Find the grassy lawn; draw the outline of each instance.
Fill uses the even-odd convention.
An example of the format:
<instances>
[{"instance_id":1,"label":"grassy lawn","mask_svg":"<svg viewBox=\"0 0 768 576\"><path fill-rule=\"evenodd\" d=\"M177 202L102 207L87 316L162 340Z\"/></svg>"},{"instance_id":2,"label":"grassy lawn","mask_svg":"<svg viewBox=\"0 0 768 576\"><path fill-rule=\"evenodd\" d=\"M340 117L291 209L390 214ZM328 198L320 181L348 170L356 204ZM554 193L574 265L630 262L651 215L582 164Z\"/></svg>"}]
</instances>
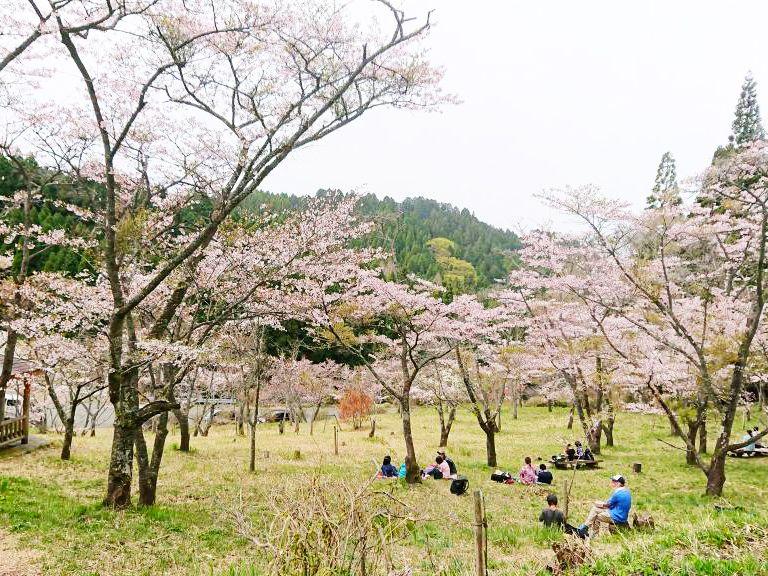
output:
<instances>
[{"instance_id":1,"label":"grassy lawn","mask_svg":"<svg viewBox=\"0 0 768 576\"><path fill-rule=\"evenodd\" d=\"M235 436L233 426L214 428L208 438L193 438L193 453L183 455L172 448L179 438L171 434L159 483L158 506L114 512L101 508L111 431L101 430L96 438L76 438L71 462L61 462L55 447L12 458L0 458L0 541L12 542L20 558L32 558L35 573L53 575L173 574L246 576L260 573L266 559L248 540L239 536L227 511L239 508L239 501L265 511L278 488L283 494L304 489L316 476L341 482L365 482L386 452L399 464L403 450L397 413L378 414L376 437L369 440L366 431L340 431L340 456L333 456L333 423L318 424L312 437L304 425L297 436L288 426L282 437L274 424L261 426L257 434L259 453L257 474L247 474L247 439ZM580 524L593 501L609 495L608 475L617 472L627 475L635 510L652 513L658 528L652 533L627 532L603 537L593 543L595 558L581 574L768 574L768 460L729 460L725 498L716 502L703 498L704 475L684 464L684 454L656 440L668 439L668 426L658 417L620 414L616 426L616 448L605 449L603 470L576 472L569 521ZM470 482L470 491L481 487L485 495L489 527L489 567L491 574L538 574L555 561L550 544L561 536L537 527L536 519L546 493L543 489L495 484L489 480L490 470L486 467L484 437L468 410L462 412L452 431L448 451ZM413 524L396 549L395 566L411 566L415 574L472 574L472 498L451 496L447 482L429 481L412 489L397 482L380 484L419 513L420 521ZM525 456L548 458L573 436L565 428L567 413L526 407L516 422L508 409L497 442L500 467L517 473ZM425 408L413 415L417 450L423 466L432 459L438 438L436 416ZM555 471L555 491L562 497L563 481L572 474ZM634 461L644 464L640 476L630 472ZM8 547L0 545L0 554L12 554Z\"/></svg>"}]
</instances>

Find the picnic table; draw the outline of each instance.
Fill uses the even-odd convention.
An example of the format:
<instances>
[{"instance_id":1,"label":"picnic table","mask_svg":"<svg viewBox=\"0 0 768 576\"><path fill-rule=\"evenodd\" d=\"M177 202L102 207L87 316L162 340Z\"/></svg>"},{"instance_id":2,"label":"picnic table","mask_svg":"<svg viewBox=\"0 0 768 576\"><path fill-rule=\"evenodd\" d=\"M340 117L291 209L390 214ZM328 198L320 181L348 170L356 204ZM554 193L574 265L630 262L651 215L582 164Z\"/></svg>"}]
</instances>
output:
<instances>
[{"instance_id":1,"label":"picnic table","mask_svg":"<svg viewBox=\"0 0 768 576\"><path fill-rule=\"evenodd\" d=\"M745 450L744 448L728 452L728 456L741 458L743 457L747 458L756 457L768 457L768 448L756 448L753 450Z\"/></svg>"},{"instance_id":2,"label":"picnic table","mask_svg":"<svg viewBox=\"0 0 768 576\"><path fill-rule=\"evenodd\" d=\"M584 469L582 468L591 469L599 468L598 464L604 461L597 459L589 460L554 460L549 460L557 469L561 470Z\"/></svg>"}]
</instances>

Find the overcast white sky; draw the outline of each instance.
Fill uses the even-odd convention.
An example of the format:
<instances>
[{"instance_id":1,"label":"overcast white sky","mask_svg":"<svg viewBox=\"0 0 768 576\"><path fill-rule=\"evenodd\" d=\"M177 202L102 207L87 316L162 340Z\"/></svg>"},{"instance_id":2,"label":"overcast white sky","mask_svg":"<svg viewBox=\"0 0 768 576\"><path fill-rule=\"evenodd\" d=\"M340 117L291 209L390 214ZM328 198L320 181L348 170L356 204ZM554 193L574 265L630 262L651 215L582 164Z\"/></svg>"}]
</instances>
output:
<instances>
[{"instance_id":1,"label":"overcast white sky","mask_svg":"<svg viewBox=\"0 0 768 576\"><path fill-rule=\"evenodd\" d=\"M430 39L433 61L446 69L444 89L457 94L464 102L435 114L385 110L375 111L348 128L309 149L297 153L264 183L267 190L309 195L319 188L353 189L398 198L420 195L466 208L493 225L513 229L564 223L533 196L544 188L595 182L608 194L641 205L650 189L661 154L668 149L676 157L679 177L694 176L707 166L717 145L726 143L741 82L750 69L757 82L764 115L768 112L768 36L762 29L768 18L768 2L663 1L481 0L404 0L405 11L419 15L434 7L436 24Z\"/></svg>"}]
</instances>

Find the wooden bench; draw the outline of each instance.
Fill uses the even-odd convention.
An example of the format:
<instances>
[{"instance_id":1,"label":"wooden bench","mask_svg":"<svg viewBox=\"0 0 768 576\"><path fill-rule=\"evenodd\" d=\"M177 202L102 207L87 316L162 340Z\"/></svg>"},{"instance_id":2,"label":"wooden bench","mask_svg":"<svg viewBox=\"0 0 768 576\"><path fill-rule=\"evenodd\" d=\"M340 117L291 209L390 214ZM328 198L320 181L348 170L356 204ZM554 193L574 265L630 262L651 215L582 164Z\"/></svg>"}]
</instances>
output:
<instances>
[{"instance_id":1,"label":"wooden bench","mask_svg":"<svg viewBox=\"0 0 768 576\"><path fill-rule=\"evenodd\" d=\"M594 459L592 460L551 460L550 463L560 470L585 469L596 469L603 460Z\"/></svg>"}]
</instances>

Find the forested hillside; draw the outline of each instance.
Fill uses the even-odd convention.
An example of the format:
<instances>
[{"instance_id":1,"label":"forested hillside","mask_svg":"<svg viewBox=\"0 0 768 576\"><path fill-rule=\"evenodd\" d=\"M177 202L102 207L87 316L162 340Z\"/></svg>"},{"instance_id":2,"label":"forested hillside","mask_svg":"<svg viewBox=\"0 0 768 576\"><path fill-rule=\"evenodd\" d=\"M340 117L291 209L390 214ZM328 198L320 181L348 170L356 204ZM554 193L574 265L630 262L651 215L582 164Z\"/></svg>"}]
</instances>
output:
<instances>
[{"instance_id":1,"label":"forested hillside","mask_svg":"<svg viewBox=\"0 0 768 576\"><path fill-rule=\"evenodd\" d=\"M381 200L370 194L361 198L359 208L362 214L376 223L375 231L363 241L367 245L395 250L398 277L413 274L442 283L453 293L470 292L489 286L494 280L507 275L514 257L513 252L520 244L514 233L493 227L480 221L468 210L420 197L397 202L387 196ZM58 202L84 203L93 202L92 194L61 188L58 182L39 185L40 192L30 212L31 224L39 225L43 232L56 229L70 230L78 236L87 236L83 223L76 220L71 213L56 206ZM51 246L32 255L31 270L64 271L73 274L89 267L84 256L66 247ZM258 211L263 205L274 211L303 207L308 197L258 192L246 201L241 210ZM16 169L6 160L0 158L0 196L9 196L24 187ZM7 224L21 223L22 215L19 210L7 214ZM45 171L39 170L40 179L45 180ZM320 190L317 195L332 193ZM5 248L0 237L0 248Z\"/></svg>"},{"instance_id":2,"label":"forested hillside","mask_svg":"<svg viewBox=\"0 0 768 576\"><path fill-rule=\"evenodd\" d=\"M398 203L388 196L381 200L371 194L361 197L360 211L377 222L377 229L368 240L370 246L394 247L399 274L412 273L428 279L446 280L448 275L462 276L463 291L486 287L496 279L506 276L514 258L513 251L519 247L519 238L512 232L496 228L482 222L469 211L422 197L410 198ZM301 206L306 201L306 197L260 192L249 198L244 208L252 210L265 206L275 210ZM446 239L451 241L450 246L443 242L438 243L443 252L436 249L433 239ZM472 265L469 271L464 261ZM317 194L327 194L326 190Z\"/></svg>"}]
</instances>

